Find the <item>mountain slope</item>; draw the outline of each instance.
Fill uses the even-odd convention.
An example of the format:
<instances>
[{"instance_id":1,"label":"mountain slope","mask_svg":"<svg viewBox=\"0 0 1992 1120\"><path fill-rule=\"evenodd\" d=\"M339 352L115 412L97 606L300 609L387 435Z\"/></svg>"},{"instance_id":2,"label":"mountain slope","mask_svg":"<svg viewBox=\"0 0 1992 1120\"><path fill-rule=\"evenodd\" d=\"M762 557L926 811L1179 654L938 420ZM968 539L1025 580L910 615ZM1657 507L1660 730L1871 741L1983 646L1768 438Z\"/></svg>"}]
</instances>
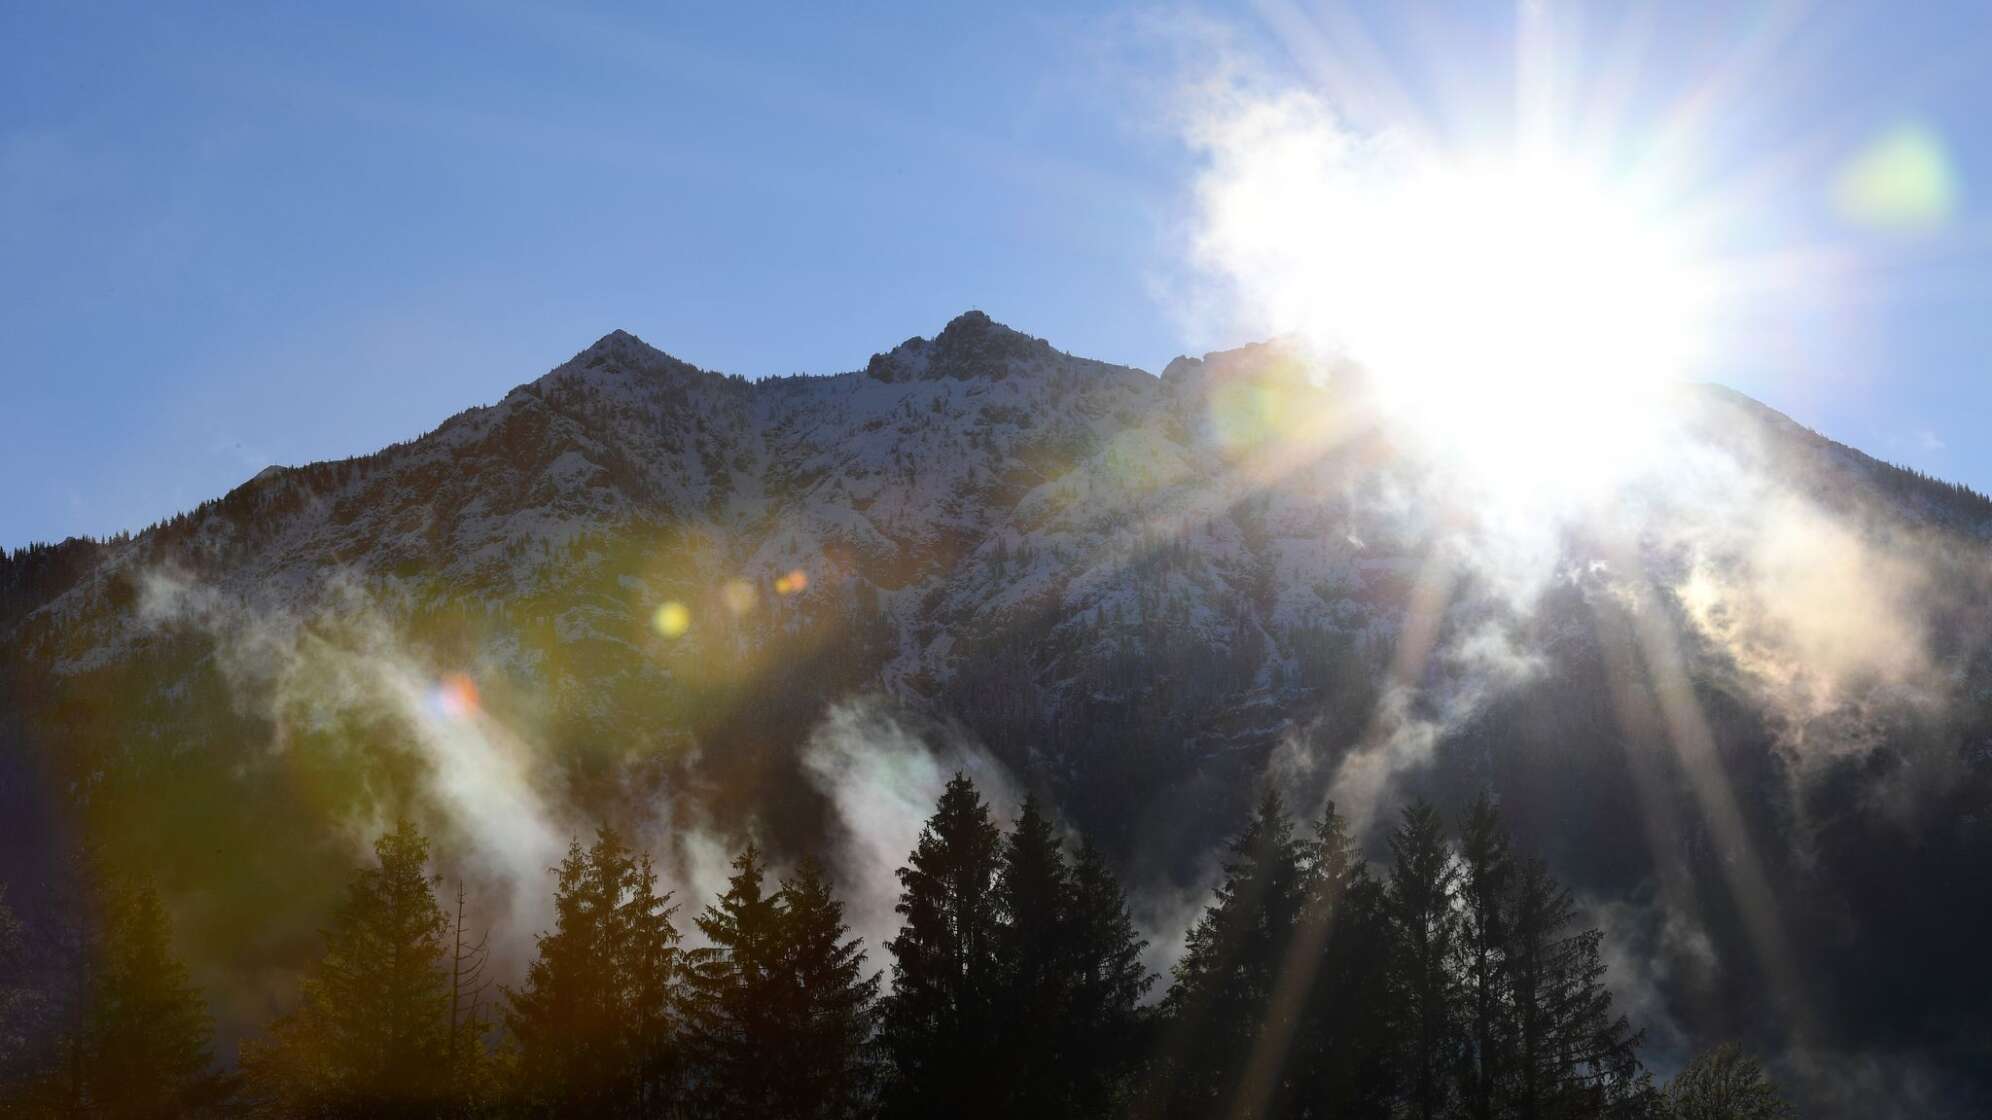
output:
<instances>
[{"instance_id":1,"label":"mountain slope","mask_svg":"<svg viewBox=\"0 0 1992 1120\"><path fill-rule=\"evenodd\" d=\"M846 374L748 381L694 368L619 330L500 400L368 457L265 471L224 497L132 538L20 552L0 563L10 785L32 802L70 804L116 850L138 853L182 894L181 920L214 954L210 974L280 975L294 960L358 831L396 811L434 817L448 847L511 842L517 833L463 808L503 792L562 830L608 814L668 839L673 821L792 846L837 829L837 810L803 761L833 706L861 698L997 760L1017 782L1043 788L1147 887L1194 882L1257 781L1276 780L1304 798L1360 796L1381 821L1403 796L1497 789L1518 829L1613 922L1631 954L1625 994L1685 1033L1759 1033L1821 1052L1876 1047L1950 1055L1927 1076L1958 1079L1984 1046L1954 982L1972 923L1944 926L1879 870L1892 860L1963 869L1988 845L1987 564L1992 508L1982 497L1878 463L1725 389L1685 388L1668 402L1669 464L1578 516L1501 508L1376 409L1359 374L1325 370L1295 345L1269 344L1173 362L1161 376L1070 356L973 311ZM1738 861L1754 866L1796 928L1776 969L1734 889ZM1808 994L1804 1038L1773 1013L1785 973ZM1879 978L1846 962L1911 952L1912 929L1923 961ZM448 721L466 686L487 723L469 740ZM1944 904L1992 916L1987 888L1967 886Z\"/></svg>"}]
</instances>

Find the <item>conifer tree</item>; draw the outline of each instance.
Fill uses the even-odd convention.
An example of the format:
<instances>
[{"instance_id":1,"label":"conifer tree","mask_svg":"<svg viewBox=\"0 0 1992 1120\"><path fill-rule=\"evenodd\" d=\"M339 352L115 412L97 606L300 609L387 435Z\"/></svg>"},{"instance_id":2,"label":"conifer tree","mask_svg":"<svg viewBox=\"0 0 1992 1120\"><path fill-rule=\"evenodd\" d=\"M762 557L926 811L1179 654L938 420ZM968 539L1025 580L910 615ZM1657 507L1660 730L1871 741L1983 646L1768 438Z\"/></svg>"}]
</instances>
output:
<instances>
[{"instance_id":1,"label":"conifer tree","mask_svg":"<svg viewBox=\"0 0 1992 1120\"><path fill-rule=\"evenodd\" d=\"M1651 1109L1655 1092L1636 1055L1642 1039L1622 1016L1613 1017L1611 996L1603 981L1602 934L1597 930L1572 930L1577 911L1568 891L1556 884L1539 858L1523 861L1515 870L1505 965L1507 991L1512 1004L1513 1066L1509 1079L1513 1113L1524 1120L1566 1115L1572 1108L1603 1116L1639 1116Z\"/></svg>"},{"instance_id":2,"label":"conifer tree","mask_svg":"<svg viewBox=\"0 0 1992 1120\"><path fill-rule=\"evenodd\" d=\"M1188 937L1162 1008L1169 1022L1168 1050L1161 1058L1169 1111L1199 1117L1220 1108L1235 1088L1265 1031L1291 1031L1291 1025L1268 1022L1271 998L1306 899L1302 851L1280 795L1269 788L1244 831L1233 842L1215 898Z\"/></svg>"},{"instance_id":3,"label":"conifer tree","mask_svg":"<svg viewBox=\"0 0 1992 1120\"><path fill-rule=\"evenodd\" d=\"M679 965L669 894L657 894L651 861L632 852L614 829L604 825L585 852L576 841L557 870L554 929L538 937L538 952L520 989L507 991L506 1023L517 1045L516 1066L520 1104L531 1112L614 1117L661 1111L670 1100L674 1070L672 1005L676 995Z\"/></svg>"},{"instance_id":4,"label":"conifer tree","mask_svg":"<svg viewBox=\"0 0 1992 1120\"><path fill-rule=\"evenodd\" d=\"M550 1111L555 1100L580 1099L579 1092L602 1078L609 1063L595 1055L605 1046L603 1023L612 1021L618 1010L603 964L609 941L608 920L591 889L592 864L576 839L556 871L555 929L537 936L538 957L529 965L523 988L506 991L506 1022L517 1048L513 1056L516 1097L528 1111Z\"/></svg>"},{"instance_id":5,"label":"conifer tree","mask_svg":"<svg viewBox=\"0 0 1992 1120\"><path fill-rule=\"evenodd\" d=\"M166 916L156 891L148 884L120 885L111 904L101 980L94 995L89 1031L92 1114L130 1118L179 1116L219 1101L227 1084L212 1069L211 1042L212 1027L204 1000L191 984L185 966L172 954Z\"/></svg>"},{"instance_id":6,"label":"conifer tree","mask_svg":"<svg viewBox=\"0 0 1992 1120\"><path fill-rule=\"evenodd\" d=\"M1001 1088L985 1056L999 1038L994 1012L998 918L994 882L999 863L1001 836L985 804L966 775L958 773L948 783L899 877L902 892L896 909L905 923L888 947L894 959L892 988L882 1014L882 1041L893 1065L894 1079L886 1101L889 1116L990 1116L1003 1114Z\"/></svg>"},{"instance_id":7,"label":"conifer tree","mask_svg":"<svg viewBox=\"0 0 1992 1120\"><path fill-rule=\"evenodd\" d=\"M807 858L784 884L778 897L781 925L781 963L787 983L781 985L777 1018L782 1040L769 1074L774 1115L812 1120L847 1120L868 1114L877 1092L878 1064L872 1050L873 1018L882 976L864 973L865 955L858 939L849 937L842 909L820 867Z\"/></svg>"},{"instance_id":8,"label":"conifer tree","mask_svg":"<svg viewBox=\"0 0 1992 1120\"><path fill-rule=\"evenodd\" d=\"M1050 821L1034 795L1027 798L1009 836L1005 839L995 889L999 920L996 954L999 978L995 1011L1002 1041L992 1060L1001 1066L1013 1113L1024 1115L1057 1115L1068 1095L1064 1024L1070 1000L1069 935L1072 885L1070 871Z\"/></svg>"},{"instance_id":9,"label":"conifer tree","mask_svg":"<svg viewBox=\"0 0 1992 1120\"><path fill-rule=\"evenodd\" d=\"M777 1115L770 1092L769 1066L779 1061L785 1042L779 1021L784 987L792 982L783 959L782 922L775 894L764 889L765 869L758 848L751 844L735 859L727 891L694 920L710 944L686 954L686 1056L696 1073L696 1099L700 1116L719 1118Z\"/></svg>"},{"instance_id":10,"label":"conifer tree","mask_svg":"<svg viewBox=\"0 0 1992 1120\"><path fill-rule=\"evenodd\" d=\"M1066 1115L1078 1117L1106 1116L1125 1100L1128 1079L1146 1047L1146 1019L1139 1004L1156 979L1141 962L1145 942L1137 934L1120 885L1097 848L1083 839L1072 867L1068 951L1070 994L1063 1021L1063 1060L1069 1064L1071 1086Z\"/></svg>"},{"instance_id":11,"label":"conifer tree","mask_svg":"<svg viewBox=\"0 0 1992 1120\"><path fill-rule=\"evenodd\" d=\"M1500 1084L1506 1075L1511 1038L1506 962L1513 863L1508 841L1492 800L1483 792L1470 807L1460 829L1458 897L1458 937L1454 946L1456 972L1462 1001L1463 1046L1460 1052L1459 1090L1466 1115L1473 1120L1493 1120Z\"/></svg>"},{"instance_id":12,"label":"conifer tree","mask_svg":"<svg viewBox=\"0 0 1992 1120\"><path fill-rule=\"evenodd\" d=\"M275 1025L266 1043L244 1045L242 1063L258 1105L269 1114L292 1116L413 1116L434 1114L446 1101L448 1085L449 998L447 924L425 872L428 842L405 820L375 843L377 865L358 871L325 936L325 952L302 984L300 1006Z\"/></svg>"},{"instance_id":13,"label":"conifer tree","mask_svg":"<svg viewBox=\"0 0 1992 1120\"><path fill-rule=\"evenodd\" d=\"M1410 1114L1421 1120L1431 1120L1445 1112L1450 1102L1448 1082L1459 1052L1458 991L1451 965L1458 933L1458 916L1454 906L1458 885L1457 867L1437 809L1421 800L1407 807L1390 840L1393 861L1387 894L1393 930L1391 1010L1397 1016L1401 1063Z\"/></svg>"},{"instance_id":14,"label":"conifer tree","mask_svg":"<svg viewBox=\"0 0 1992 1120\"><path fill-rule=\"evenodd\" d=\"M680 1017L677 1010L682 995L683 955L679 947L680 935L673 922L672 892L659 892L655 866L648 853L642 853L627 867L626 898L619 910L616 928L620 937L613 958L623 977L630 1045L634 1052L636 1109L647 1116L667 1108L682 1086L682 1058L679 1045Z\"/></svg>"},{"instance_id":15,"label":"conifer tree","mask_svg":"<svg viewBox=\"0 0 1992 1120\"><path fill-rule=\"evenodd\" d=\"M1302 924L1317 955L1317 967L1294 1055L1294 1112L1301 1115L1382 1116L1394 1089L1390 1071L1390 1026L1387 1015L1390 932L1381 888L1358 855L1344 819L1332 801L1326 805L1309 844L1306 867L1307 915Z\"/></svg>"}]
</instances>

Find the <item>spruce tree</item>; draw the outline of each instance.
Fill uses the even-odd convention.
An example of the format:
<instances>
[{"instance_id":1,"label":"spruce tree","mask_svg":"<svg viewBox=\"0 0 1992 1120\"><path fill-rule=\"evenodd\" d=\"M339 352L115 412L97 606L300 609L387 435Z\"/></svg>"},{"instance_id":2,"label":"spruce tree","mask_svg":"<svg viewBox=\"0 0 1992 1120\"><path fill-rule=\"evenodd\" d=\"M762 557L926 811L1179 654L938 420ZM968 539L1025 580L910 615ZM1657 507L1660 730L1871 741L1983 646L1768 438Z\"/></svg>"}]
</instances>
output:
<instances>
[{"instance_id":1,"label":"spruce tree","mask_svg":"<svg viewBox=\"0 0 1992 1120\"><path fill-rule=\"evenodd\" d=\"M680 935L673 922L672 892L659 892L657 874L651 856L645 852L626 865L625 898L618 910L617 937L613 958L623 981L622 994L636 1081L634 1105L640 1115L652 1115L669 1107L683 1085L683 1069L679 1043L683 964Z\"/></svg>"},{"instance_id":2,"label":"spruce tree","mask_svg":"<svg viewBox=\"0 0 1992 1120\"><path fill-rule=\"evenodd\" d=\"M991 1116L1003 1114L1001 1086L985 1057L1000 1038L994 1013L998 919L994 882L999 863L1001 836L985 804L966 775L958 773L949 781L905 866L897 872L902 891L896 908L905 923L888 947L893 959L893 983L882 1014L882 1040L893 1066L894 1079L886 1101L889 1116Z\"/></svg>"},{"instance_id":3,"label":"spruce tree","mask_svg":"<svg viewBox=\"0 0 1992 1120\"><path fill-rule=\"evenodd\" d=\"M449 1012L447 923L425 874L428 842L405 820L375 843L377 865L358 872L324 936L325 952L302 983L300 1006L278 1022L265 1043L244 1045L242 1063L258 1105L271 1114L293 1116L411 1116L435 1114L447 1097Z\"/></svg>"},{"instance_id":4,"label":"spruce tree","mask_svg":"<svg viewBox=\"0 0 1992 1120\"><path fill-rule=\"evenodd\" d=\"M865 955L858 939L849 937L842 909L820 867L807 859L783 885L779 895L782 983L776 1017L782 1042L768 1073L774 1116L816 1120L849 1120L869 1113L878 1089L878 1063L873 1053L874 1016L881 978L878 972L864 973Z\"/></svg>"},{"instance_id":5,"label":"spruce tree","mask_svg":"<svg viewBox=\"0 0 1992 1120\"><path fill-rule=\"evenodd\" d=\"M1459 1091L1466 1115L1473 1120L1493 1120L1502 1079L1506 1076L1511 1038L1506 962L1513 861L1507 837L1491 799L1484 792L1470 807L1460 828L1458 898L1458 937L1454 945L1455 965L1462 1002L1463 1045L1459 1060Z\"/></svg>"},{"instance_id":6,"label":"spruce tree","mask_svg":"<svg viewBox=\"0 0 1992 1120\"><path fill-rule=\"evenodd\" d=\"M1382 1116L1391 1098L1388 970L1390 931L1381 888L1359 856L1345 822L1332 801L1326 805L1309 844L1306 869L1307 915L1302 924L1316 957L1316 971L1291 1062L1296 1067L1293 1111L1298 1115Z\"/></svg>"},{"instance_id":7,"label":"spruce tree","mask_svg":"<svg viewBox=\"0 0 1992 1120\"><path fill-rule=\"evenodd\" d=\"M710 944L687 954L685 977L686 1056L696 1074L694 1095L700 1116L716 1118L776 1116L768 1068L781 1060L786 1042L779 1021L784 987L793 982L783 959L782 924L776 895L764 889L765 870L758 848L750 844L735 860L727 891L694 920Z\"/></svg>"},{"instance_id":8,"label":"spruce tree","mask_svg":"<svg viewBox=\"0 0 1992 1120\"><path fill-rule=\"evenodd\" d=\"M1457 986L1451 967L1459 926L1455 905L1459 873L1437 809L1421 800L1407 807L1389 842L1393 860L1387 894L1393 930L1391 1009L1396 1016L1401 1063L1410 1114L1421 1120L1432 1120L1445 1112L1450 1105L1449 1080L1460 1050Z\"/></svg>"},{"instance_id":9,"label":"spruce tree","mask_svg":"<svg viewBox=\"0 0 1992 1120\"><path fill-rule=\"evenodd\" d=\"M1083 839L1072 867L1067 963L1070 991L1062 1025L1064 1061L1068 1064L1070 1085L1066 1116L1097 1117L1112 1114L1127 1099L1128 1081L1145 1050L1147 1021L1140 1002L1156 979L1141 962L1145 942L1137 934L1120 885L1098 849Z\"/></svg>"},{"instance_id":10,"label":"spruce tree","mask_svg":"<svg viewBox=\"0 0 1992 1120\"><path fill-rule=\"evenodd\" d=\"M555 927L537 938L538 956L530 963L522 988L506 991L506 1023L516 1046L514 1055L515 1097L527 1111L550 1113L560 1099L583 1101L582 1091L600 1081L611 1063L596 1055L607 1045L605 1024L614 1023L619 1011L604 966L609 941L608 920L591 889L589 856L576 839L556 871Z\"/></svg>"},{"instance_id":11,"label":"spruce tree","mask_svg":"<svg viewBox=\"0 0 1992 1120\"><path fill-rule=\"evenodd\" d=\"M211 1022L204 1000L192 986L185 966L172 954L166 916L156 891L148 884L119 886L110 907L106 952L90 1018L92 1114L130 1118L179 1116L219 1101L226 1084L212 1069Z\"/></svg>"},{"instance_id":12,"label":"spruce tree","mask_svg":"<svg viewBox=\"0 0 1992 1120\"><path fill-rule=\"evenodd\" d=\"M1051 824L1034 795L1029 797L1004 844L995 890L999 920L996 960L999 975L996 1016L1002 1038L997 1052L989 1057L1000 1067L1014 1114L1061 1115L1068 1095L1064 1023L1070 1000L1068 935L1072 885L1069 868Z\"/></svg>"},{"instance_id":13,"label":"spruce tree","mask_svg":"<svg viewBox=\"0 0 1992 1120\"><path fill-rule=\"evenodd\" d=\"M1281 968L1307 899L1302 850L1278 792L1268 789L1245 830L1233 841L1216 896L1187 938L1185 953L1173 970L1174 982L1163 1004L1169 1035L1161 1062L1168 1110L1177 1115L1200 1116L1222 1108L1236 1088L1264 1034L1272 1029L1291 1033L1291 1024L1269 1022L1268 1015Z\"/></svg>"},{"instance_id":14,"label":"spruce tree","mask_svg":"<svg viewBox=\"0 0 1992 1120\"><path fill-rule=\"evenodd\" d=\"M1566 1115L1575 1108L1593 1115L1643 1116L1652 1107L1654 1092L1636 1054L1643 1035L1633 1032L1624 1016L1613 1016L1611 994L1605 986L1600 930L1573 930L1577 912L1569 892L1556 883L1539 858L1523 861L1515 871L1504 972L1512 1008L1513 1064L1509 1079L1512 1112L1523 1120Z\"/></svg>"},{"instance_id":15,"label":"spruce tree","mask_svg":"<svg viewBox=\"0 0 1992 1120\"><path fill-rule=\"evenodd\" d=\"M656 892L654 870L647 856L635 855L614 829L605 825L585 852L576 841L557 870L554 929L538 937L538 952L520 989L506 991L506 1023L516 1043L515 1066L519 1102L527 1111L550 1115L630 1116L664 1110L672 1094L674 1015L679 963L669 895Z\"/></svg>"}]
</instances>

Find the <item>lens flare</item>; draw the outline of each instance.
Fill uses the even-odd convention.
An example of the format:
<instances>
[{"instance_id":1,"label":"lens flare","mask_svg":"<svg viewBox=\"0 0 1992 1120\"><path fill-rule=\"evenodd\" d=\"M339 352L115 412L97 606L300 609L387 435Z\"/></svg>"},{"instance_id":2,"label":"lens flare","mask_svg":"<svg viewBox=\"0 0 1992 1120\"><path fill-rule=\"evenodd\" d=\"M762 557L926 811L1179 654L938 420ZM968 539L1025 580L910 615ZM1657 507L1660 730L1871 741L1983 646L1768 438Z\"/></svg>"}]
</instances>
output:
<instances>
[{"instance_id":1,"label":"lens flare","mask_svg":"<svg viewBox=\"0 0 1992 1120\"><path fill-rule=\"evenodd\" d=\"M797 568L777 578L774 585L778 594L785 596L797 594L805 590L809 584L809 577L803 569Z\"/></svg>"},{"instance_id":2,"label":"lens flare","mask_svg":"<svg viewBox=\"0 0 1992 1120\"><path fill-rule=\"evenodd\" d=\"M658 607L653 617L653 625L659 634L666 638L675 639L684 635L690 628L692 619L689 609L682 603L675 601L667 601Z\"/></svg>"},{"instance_id":3,"label":"lens flare","mask_svg":"<svg viewBox=\"0 0 1992 1120\"><path fill-rule=\"evenodd\" d=\"M443 676L431 691L429 699L432 710L438 715L446 719L455 720L468 719L479 712L479 693L474 680L466 674L454 672Z\"/></svg>"},{"instance_id":4,"label":"lens flare","mask_svg":"<svg viewBox=\"0 0 1992 1120\"><path fill-rule=\"evenodd\" d=\"M1955 209L1958 191L1953 167L1941 139L1927 127L1910 124L1897 127L1866 146L1845 166L1833 185L1833 201L1841 216L1854 223L1893 230L1929 230L1945 224Z\"/></svg>"}]
</instances>

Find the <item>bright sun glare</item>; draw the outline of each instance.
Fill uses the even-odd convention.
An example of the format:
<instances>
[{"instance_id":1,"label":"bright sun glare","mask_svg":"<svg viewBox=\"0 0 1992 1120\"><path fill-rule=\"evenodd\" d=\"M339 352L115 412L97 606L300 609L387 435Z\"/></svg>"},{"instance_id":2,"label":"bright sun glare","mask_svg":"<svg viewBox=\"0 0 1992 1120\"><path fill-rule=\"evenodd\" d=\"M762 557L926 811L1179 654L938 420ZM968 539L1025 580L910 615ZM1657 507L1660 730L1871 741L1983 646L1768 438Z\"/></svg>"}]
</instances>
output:
<instances>
[{"instance_id":1,"label":"bright sun glare","mask_svg":"<svg viewBox=\"0 0 1992 1120\"><path fill-rule=\"evenodd\" d=\"M1524 498L1585 496L1637 466L1654 450L1653 399L1667 384L1690 377L1704 344L1694 248L1657 191L1601 174L1579 161L1543 155L1491 160L1449 159L1347 134L1319 109L1287 102L1251 113L1212 145L1216 172L1205 184L1204 254L1233 276L1244 298L1272 321L1367 370L1391 419L1493 494Z\"/></svg>"}]
</instances>

